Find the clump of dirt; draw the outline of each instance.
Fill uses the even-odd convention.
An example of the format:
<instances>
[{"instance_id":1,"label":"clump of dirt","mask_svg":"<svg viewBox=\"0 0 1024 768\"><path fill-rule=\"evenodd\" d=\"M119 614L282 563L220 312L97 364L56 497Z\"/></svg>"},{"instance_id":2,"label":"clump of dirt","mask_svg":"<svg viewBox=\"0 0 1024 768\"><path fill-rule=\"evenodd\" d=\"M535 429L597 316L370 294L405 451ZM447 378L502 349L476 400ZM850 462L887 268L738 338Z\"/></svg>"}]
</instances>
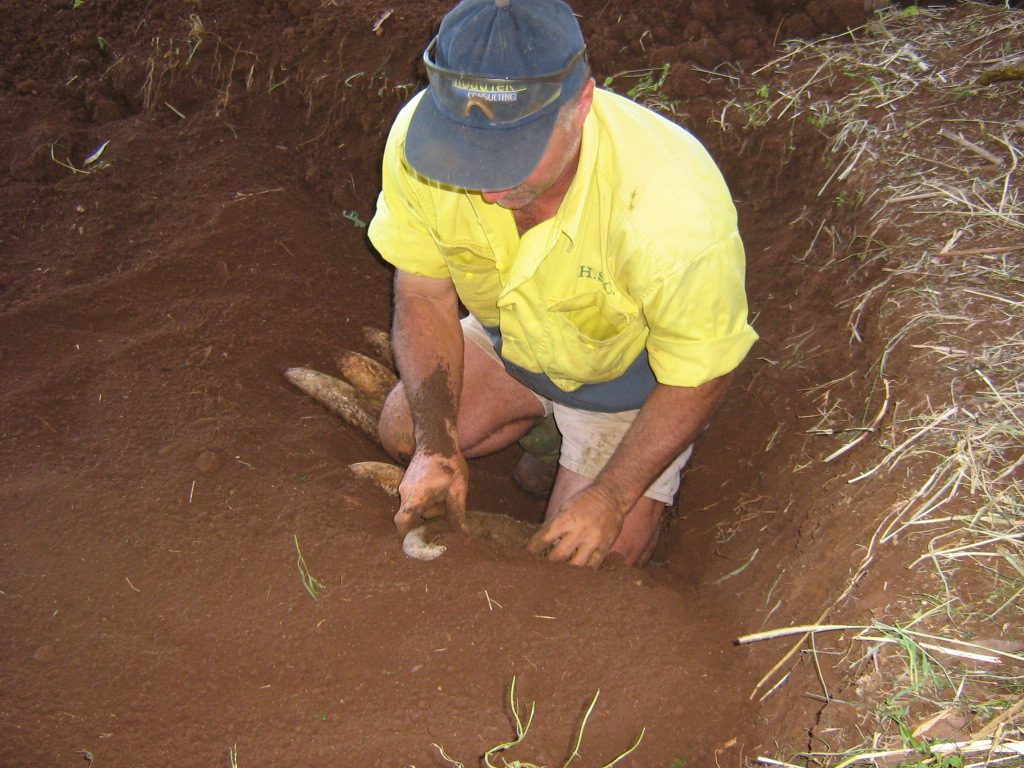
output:
<instances>
[{"instance_id":1,"label":"clump of dirt","mask_svg":"<svg viewBox=\"0 0 1024 768\"><path fill-rule=\"evenodd\" d=\"M373 212L380 172L376 169L390 119L423 82L418 60L448 2L8 2L0 32L0 401L3 764L55 764L84 756L118 764L443 764L432 742L465 761L508 739L512 732L504 695L515 678L521 700L537 700L537 716L528 743L530 760L563 762L594 691L602 690L583 741L588 760L608 762L647 728L634 765L735 765L779 739L799 740L820 705L784 691L765 708L748 698L759 675L776 660L770 650L735 648L731 641L772 617L772 586L784 575L792 605L818 604L831 594L850 562L825 558L813 567L816 540L860 537L867 522L830 516L840 476L831 470L791 472L794 456L801 455L805 390L843 375L871 351L850 348L845 321L832 310L881 264L830 275L791 270L786 254L806 250L814 233L791 223L808 218L824 175L825 137L806 125L793 134L768 131L722 135L711 120L738 74L773 56L776 42L789 36L840 32L865 20L861 1L732 0L647 4L582 0L576 4L598 80L667 112L702 137L715 151L737 195L750 263L751 302L763 340L743 369L684 481L678 517L648 570L561 568L481 541L458 540L433 564L408 561L391 527L394 501L346 469L347 463L386 457L369 441L293 391L281 375L288 366L328 369L340 349L371 353L363 327L387 328L390 270L372 252L363 227ZM536 521L542 506L511 483L517 448L475 463L470 504ZM324 586L317 597L303 590L298 560ZM787 710L796 735L780 732L771 717Z\"/></svg>"}]
</instances>

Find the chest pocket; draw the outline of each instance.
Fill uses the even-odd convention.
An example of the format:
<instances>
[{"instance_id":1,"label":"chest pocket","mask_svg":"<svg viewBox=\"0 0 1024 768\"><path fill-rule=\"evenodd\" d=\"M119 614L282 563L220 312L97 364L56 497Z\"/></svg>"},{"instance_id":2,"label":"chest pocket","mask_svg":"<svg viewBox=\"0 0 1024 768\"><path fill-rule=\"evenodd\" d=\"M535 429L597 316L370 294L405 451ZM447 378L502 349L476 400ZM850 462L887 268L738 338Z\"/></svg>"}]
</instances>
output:
<instances>
[{"instance_id":1,"label":"chest pocket","mask_svg":"<svg viewBox=\"0 0 1024 768\"><path fill-rule=\"evenodd\" d=\"M620 296L610 297L603 291L594 291L571 297L548 306L548 320L550 345L549 354L543 364L546 373L561 388L570 391L582 384L607 381L621 376L643 348L646 330L638 311L622 301Z\"/></svg>"},{"instance_id":2,"label":"chest pocket","mask_svg":"<svg viewBox=\"0 0 1024 768\"><path fill-rule=\"evenodd\" d=\"M489 246L469 241L442 241L435 235L435 244L446 263L460 300L467 309L487 325L498 325L496 303L501 289L501 285L493 254Z\"/></svg>"},{"instance_id":3,"label":"chest pocket","mask_svg":"<svg viewBox=\"0 0 1024 768\"><path fill-rule=\"evenodd\" d=\"M607 296L603 291L598 291L578 295L551 305L547 307L563 330L578 338L581 343L602 344L612 341L620 334L625 331L634 319L630 315L611 306Z\"/></svg>"},{"instance_id":4,"label":"chest pocket","mask_svg":"<svg viewBox=\"0 0 1024 768\"><path fill-rule=\"evenodd\" d=\"M487 245L481 244L466 240L454 241L442 241L435 233L434 240L436 246L448 265L453 274L459 270L471 274L479 274L483 272L495 270L495 262L493 253Z\"/></svg>"}]
</instances>

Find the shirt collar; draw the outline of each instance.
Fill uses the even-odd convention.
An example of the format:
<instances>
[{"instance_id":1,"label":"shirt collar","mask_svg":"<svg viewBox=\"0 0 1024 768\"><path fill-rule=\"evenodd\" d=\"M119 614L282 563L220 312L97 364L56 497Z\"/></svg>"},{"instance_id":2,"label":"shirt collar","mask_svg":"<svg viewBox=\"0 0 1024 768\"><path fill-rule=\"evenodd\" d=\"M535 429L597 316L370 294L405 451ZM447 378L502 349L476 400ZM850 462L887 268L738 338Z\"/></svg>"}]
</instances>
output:
<instances>
[{"instance_id":1,"label":"shirt collar","mask_svg":"<svg viewBox=\"0 0 1024 768\"><path fill-rule=\"evenodd\" d=\"M598 120L592 107L583 125L579 160L574 178L560 206L554 222L560 232L566 236L575 246L581 221L596 170L600 135Z\"/></svg>"}]
</instances>

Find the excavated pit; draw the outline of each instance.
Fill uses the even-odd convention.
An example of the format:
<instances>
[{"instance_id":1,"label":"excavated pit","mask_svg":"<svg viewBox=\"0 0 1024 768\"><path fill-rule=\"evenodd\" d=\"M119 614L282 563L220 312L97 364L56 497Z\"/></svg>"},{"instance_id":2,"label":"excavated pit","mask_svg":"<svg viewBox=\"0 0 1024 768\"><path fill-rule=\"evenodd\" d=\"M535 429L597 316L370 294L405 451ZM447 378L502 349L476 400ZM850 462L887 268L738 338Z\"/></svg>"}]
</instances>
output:
<instances>
[{"instance_id":1,"label":"excavated pit","mask_svg":"<svg viewBox=\"0 0 1024 768\"><path fill-rule=\"evenodd\" d=\"M326 369L338 349L369 351L360 329L388 326L390 271L375 258L361 227L373 212L383 138L395 112L421 81L416 60L447 6L441 3L153 2L9 3L0 84L3 168L0 297L3 516L0 763L54 765L82 759L118 765L222 765L236 748L239 765L442 765L434 742L465 763L513 735L505 698L513 676L521 699L539 704L524 760L561 764L593 691L602 690L584 740L588 764L609 761L647 728L635 765L735 765L778 742L802 744L818 705L793 689L757 705L748 695L776 657L771 649L734 647L734 637L762 626L778 593L788 597L772 621L800 620L803 606L826 602L850 566L846 558L815 555L813 542L859 535L866 521L828 515L837 493L834 469L793 470L807 450L808 391L864 366L872 345L850 346L847 315L835 310L880 264L814 270L817 192L826 177L824 136L812 129L722 133L712 118L733 77L770 57L779 38L838 32L866 18L862 2L792 2L576 3L598 79L624 92L669 64L670 76L648 96L699 136L719 160L736 197L748 252L750 305L762 339L741 368L684 481L675 519L648 570L576 571L474 541L456 541L436 564L406 561L390 526L394 501L346 472L348 462L384 459L377 447L289 389L280 372L294 364ZM471 505L537 519L542 506L516 490L509 477L518 448L474 463ZM323 584L317 600L302 587L302 567ZM863 382L846 381L843 396L865 396ZM853 213L840 234L852 238L858 224ZM109 140L98 161L84 159Z\"/></svg>"}]
</instances>

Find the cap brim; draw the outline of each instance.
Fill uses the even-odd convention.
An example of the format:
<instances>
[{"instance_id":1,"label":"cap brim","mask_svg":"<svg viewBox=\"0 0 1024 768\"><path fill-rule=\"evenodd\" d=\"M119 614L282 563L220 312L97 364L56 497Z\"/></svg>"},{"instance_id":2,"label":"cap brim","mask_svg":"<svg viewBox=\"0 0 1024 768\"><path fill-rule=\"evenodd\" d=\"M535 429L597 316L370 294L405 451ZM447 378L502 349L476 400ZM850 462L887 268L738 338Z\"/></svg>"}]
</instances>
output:
<instances>
[{"instance_id":1,"label":"cap brim","mask_svg":"<svg viewBox=\"0 0 1024 768\"><path fill-rule=\"evenodd\" d=\"M446 185L467 190L504 190L522 184L537 166L545 151L559 113L558 109L553 109L528 123L508 128L490 127L485 129L475 128L453 121L437 108L428 88L421 97L411 119L406 137L405 150L407 162L420 175Z\"/></svg>"}]
</instances>

